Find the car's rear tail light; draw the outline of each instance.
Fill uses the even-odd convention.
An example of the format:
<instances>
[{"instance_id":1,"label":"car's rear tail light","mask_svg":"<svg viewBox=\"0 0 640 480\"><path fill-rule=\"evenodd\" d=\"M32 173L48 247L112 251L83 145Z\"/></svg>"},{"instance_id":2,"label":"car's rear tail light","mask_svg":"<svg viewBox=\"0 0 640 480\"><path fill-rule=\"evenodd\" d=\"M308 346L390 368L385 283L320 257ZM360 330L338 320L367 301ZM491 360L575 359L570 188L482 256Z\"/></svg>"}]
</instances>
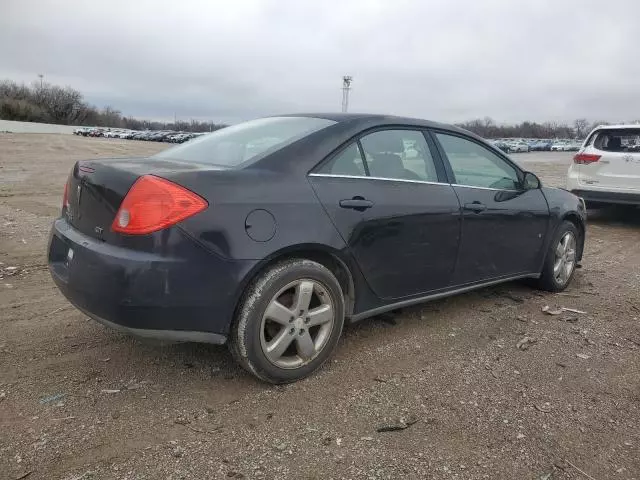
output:
<instances>
[{"instance_id":1,"label":"car's rear tail light","mask_svg":"<svg viewBox=\"0 0 640 480\"><path fill-rule=\"evenodd\" d=\"M187 189L168 180L151 175L146 175L139 178L130 189L123 201L112 224L112 231L128 234L146 234L166 228L200 212L208 207L208 203L203 198Z\"/></svg>"},{"instance_id":2,"label":"car's rear tail light","mask_svg":"<svg viewBox=\"0 0 640 480\"><path fill-rule=\"evenodd\" d=\"M63 208L67 209L69 206L68 194L69 186L69 179L67 179L66 183L65 183L63 195L63 200L62 204Z\"/></svg>"},{"instance_id":3,"label":"car's rear tail light","mask_svg":"<svg viewBox=\"0 0 640 480\"><path fill-rule=\"evenodd\" d=\"M574 156L574 162L577 164L589 164L593 163L598 162L601 157L600 155L593 154L579 153Z\"/></svg>"}]
</instances>

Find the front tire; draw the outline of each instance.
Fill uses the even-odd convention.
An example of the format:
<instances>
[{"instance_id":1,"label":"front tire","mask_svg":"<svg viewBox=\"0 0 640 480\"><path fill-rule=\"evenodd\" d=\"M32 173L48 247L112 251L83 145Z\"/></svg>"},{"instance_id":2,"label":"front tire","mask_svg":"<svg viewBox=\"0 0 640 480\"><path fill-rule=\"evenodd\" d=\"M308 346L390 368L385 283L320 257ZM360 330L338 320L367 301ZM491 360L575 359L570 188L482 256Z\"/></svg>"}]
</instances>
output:
<instances>
[{"instance_id":1,"label":"front tire","mask_svg":"<svg viewBox=\"0 0 640 480\"><path fill-rule=\"evenodd\" d=\"M563 291L570 283L576 268L578 248L580 238L580 234L575 224L569 221L564 221L559 227L549 247L545 260L541 276L538 282L538 288L552 292L556 292Z\"/></svg>"},{"instance_id":2,"label":"front tire","mask_svg":"<svg viewBox=\"0 0 640 480\"><path fill-rule=\"evenodd\" d=\"M229 345L232 355L241 366L262 380L274 384L289 383L305 378L321 367L335 349L344 324L344 296L338 281L331 271L319 263L304 259L289 259L269 267L252 282L244 294L231 332Z\"/></svg>"}]
</instances>

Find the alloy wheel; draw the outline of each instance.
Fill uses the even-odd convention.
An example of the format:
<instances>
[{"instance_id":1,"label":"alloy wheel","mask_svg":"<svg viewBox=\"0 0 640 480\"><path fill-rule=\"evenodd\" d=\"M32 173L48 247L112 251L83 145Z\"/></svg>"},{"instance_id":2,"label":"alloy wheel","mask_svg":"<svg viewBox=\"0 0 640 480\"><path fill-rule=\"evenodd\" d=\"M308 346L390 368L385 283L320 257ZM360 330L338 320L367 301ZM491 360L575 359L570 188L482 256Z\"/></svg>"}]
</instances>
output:
<instances>
[{"instance_id":1,"label":"alloy wheel","mask_svg":"<svg viewBox=\"0 0 640 480\"><path fill-rule=\"evenodd\" d=\"M571 232L566 232L561 238L555 250L555 258L553 272L555 280L561 285L565 285L571 276L575 267L576 253L576 240L574 234Z\"/></svg>"},{"instance_id":2,"label":"alloy wheel","mask_svg":"<svg viewBox=\"0 0 640 480\"><path fill-rule=\"evenodd\" d=\"M311 362L323 349L330 338L335 321L335 309L334 302L327 288L317 281L309 279L301 279L290 283L281 289L270 301L263 315L260 331L260 338L262 351L268 360L279 368L292 369L298 368Z\"/></svg>"}]
</instances>

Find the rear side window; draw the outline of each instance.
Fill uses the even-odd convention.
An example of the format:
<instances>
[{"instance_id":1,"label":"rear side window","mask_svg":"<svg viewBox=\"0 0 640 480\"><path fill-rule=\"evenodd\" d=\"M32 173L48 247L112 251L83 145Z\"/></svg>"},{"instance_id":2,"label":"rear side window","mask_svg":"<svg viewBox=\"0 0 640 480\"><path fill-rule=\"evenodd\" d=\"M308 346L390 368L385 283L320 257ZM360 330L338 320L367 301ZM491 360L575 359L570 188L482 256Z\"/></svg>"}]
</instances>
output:
<instances>
[{"instance_id":1,"label":"rear side window","mask_svg":"<svg viewBox=\"0 0 640 480\"><path fill-rule=\"evenodd\" d=\"M361 138L361 143L366 159L371 177L408 180L439 182L434 161L431 155L428 145L422 132L418 131L397 129L398 130L383 130L369 134Z\"/></svg>"},{"instance_id":2,"label":"rear side window","mask_svg":"<svg viewBox=\"0 0 640 480\"><path fill-rule=\"evenodd\" d=\"M308 117L271 117L251 121L224 128L185 143L157 154L153 157L229 167L235 167L251 160L256 160L280 149L306 136L336 123L327 119Z\"/></svg>"},{"instance_id":3,"label":"rear side window","mask_svg":"<svg viewBox=\"0 0 640 480\"><path fill-rule=\"evenodd\" d=\"M320 173L334 175L357 176L366 176L364 165L360 151L356 143L352 143L321 167L317 172Z\"/></svg>"},{"instance_id":4,"label":"rear side window","mask_svg":"<svg viewBox=\"0 0 640 480\"><path fill-rule=\"evenodd\" d=\"M617 152L640 151L640 129L629 128L627 129L603 129L597 132L594 136L593 146L599 150L613 152Z\"/></svg>"}]
</instances>

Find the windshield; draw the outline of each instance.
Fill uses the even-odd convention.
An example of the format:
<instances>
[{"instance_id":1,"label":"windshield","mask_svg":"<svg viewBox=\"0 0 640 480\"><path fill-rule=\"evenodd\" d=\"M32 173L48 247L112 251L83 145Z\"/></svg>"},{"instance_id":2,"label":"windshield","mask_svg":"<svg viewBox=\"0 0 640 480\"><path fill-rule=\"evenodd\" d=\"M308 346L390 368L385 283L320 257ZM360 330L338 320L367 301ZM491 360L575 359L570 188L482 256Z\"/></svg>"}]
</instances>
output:
<instances>
[{"instance_id":1,"label":"windshield","mask_svg":"<svg viewBox=\"0 0 640 480\"><path fill-rule=\"evenodd\" d=\"M156 158L173 159L192 162L234 167L262 155L266 155L282 148L312 133L336 123L326 119L307 117L269 117L250 121L218 130L162 152L155 155Z\"/></svg>"},{"instance_id":2,"label":"windshield","mask_svg":"<svg viewBox=\"0 0 640 480\"><path fill-rule=\"evenodd\" d=\"M594 147L600 150L614 152L619 152L636 151L640 150L640 128L626 128L622 129L603 129L597 132L598 135L593 142Z\"/></svg>"}]
</instances>

